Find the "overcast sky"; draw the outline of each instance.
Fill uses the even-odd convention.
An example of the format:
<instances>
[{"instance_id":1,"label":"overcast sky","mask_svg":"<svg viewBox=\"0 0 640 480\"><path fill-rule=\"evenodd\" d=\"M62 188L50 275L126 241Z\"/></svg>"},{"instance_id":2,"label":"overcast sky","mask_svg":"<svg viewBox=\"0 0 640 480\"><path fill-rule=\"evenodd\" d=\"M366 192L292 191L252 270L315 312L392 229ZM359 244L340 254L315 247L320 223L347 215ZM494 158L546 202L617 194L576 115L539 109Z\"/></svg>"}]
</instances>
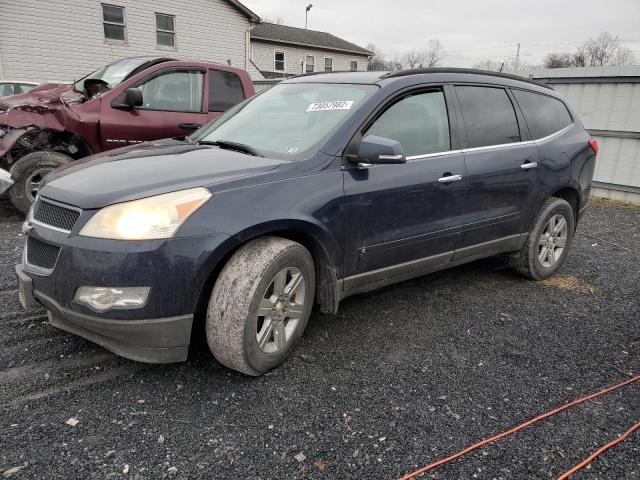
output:
<instances>
[{"instance_id":1,"label":"overcast sky","mask_svg":"<svg viewBox=\"0 0 640 480\"><path fill-rule=\"evenodd\" d=\"M539 0L526 2L514 0L452 0L441 2L422 0L369 1L365 0L244 0L242 1L262 18L272 19L281 18L286 25L304 27L306 4L314 3L310 11L308 28L328 32L362 46L372 42L390 58L413 48L424 48L429 38L438 38L448 53L442 65L466 67L486 59L501 61L506 57L515 55L517 42L521 43L521 60L532 65L540 64L545 52L572 50L588 38L606 30L620 37L623 45L634 51L636 63L640 63L640 0Z\"/></svg>"}]
</instances>

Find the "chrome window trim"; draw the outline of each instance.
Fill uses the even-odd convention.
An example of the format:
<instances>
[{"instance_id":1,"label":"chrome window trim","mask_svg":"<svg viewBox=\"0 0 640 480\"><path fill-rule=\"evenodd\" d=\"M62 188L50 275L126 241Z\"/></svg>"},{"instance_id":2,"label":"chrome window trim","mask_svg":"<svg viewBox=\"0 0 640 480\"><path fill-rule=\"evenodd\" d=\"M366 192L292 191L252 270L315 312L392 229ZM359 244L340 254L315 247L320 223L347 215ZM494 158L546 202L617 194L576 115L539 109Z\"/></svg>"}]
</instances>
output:
<instances>
[{"instance_id":1,"label":"chrome window trim","mask_svg":"<svg viewBox=\"0 0 640 480\"><path fill-rule=\"evenodd\" d=\"M562 129L539 139L515 142L510 143L468 148L418 155L409 156L406 160L414 160L462 153L493 150L496 149L512 148L518 146L523 146L541 143L545 142L564 133L574 126L573 122Z\"/></svg>"},{"instance_id":2,"label":"chrome window trim","mask_svg":"<svg viewBox=\"0 0 640 480\"><path fill-rule=\"evenodd\" d=\"M34 207L30 209L27 220L35 225L41 226L41 227L52 230L67 234L71 234L71 230L67 230L44 223L35 219L34 216L35 210L38 206L38 202L42 201L56 205L63 208L73 210L78 212L80 217L82 213L82 209L55 201L47 198L38 197L34 203Z\"/></svg>"}]
</instances>

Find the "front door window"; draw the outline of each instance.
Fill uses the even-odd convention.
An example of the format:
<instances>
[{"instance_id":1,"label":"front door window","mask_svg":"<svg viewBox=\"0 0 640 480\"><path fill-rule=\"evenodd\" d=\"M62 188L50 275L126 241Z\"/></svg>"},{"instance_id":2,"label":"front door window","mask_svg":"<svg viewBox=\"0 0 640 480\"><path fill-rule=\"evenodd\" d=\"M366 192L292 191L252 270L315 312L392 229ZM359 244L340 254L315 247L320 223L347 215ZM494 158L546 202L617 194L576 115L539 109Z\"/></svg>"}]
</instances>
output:
<instances>
[{"instance_id":1,"label":"front door window","mask_svg":"<svg viewBox=\"0 0 640 480\"><path fill-rule=\"evenodd\" d=\"M143 96L143 104L139 109L183 112L201 112L202 108L203 86L203 79L204 75L199 71L175 71L156 76L146 81L138 87L142 90Z\"/></svg>"}]
</instances>

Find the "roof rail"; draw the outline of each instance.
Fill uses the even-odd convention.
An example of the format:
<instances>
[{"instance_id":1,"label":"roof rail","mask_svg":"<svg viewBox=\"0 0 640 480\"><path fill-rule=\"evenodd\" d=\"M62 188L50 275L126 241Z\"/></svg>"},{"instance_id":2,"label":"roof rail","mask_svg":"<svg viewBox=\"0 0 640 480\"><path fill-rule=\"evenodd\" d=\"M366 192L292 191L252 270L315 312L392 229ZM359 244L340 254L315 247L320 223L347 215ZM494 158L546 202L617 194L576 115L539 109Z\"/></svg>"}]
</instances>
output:
<instances>
[{"instance_id":1,"label":"roof rail","mask_svg":"<svg viewBox=\"0 0 640 480\"><path fill-rule=\"evenodd\" d=\"M463 73L470 74L491 76L519 81L532 84L553 90L553 87L544 83L527 78L505 73L465 68L418 68L416 69L400 70L386 73L381 75L380 79L393 78L412 75L438 73Z\"/></svg>"}]
</instances>

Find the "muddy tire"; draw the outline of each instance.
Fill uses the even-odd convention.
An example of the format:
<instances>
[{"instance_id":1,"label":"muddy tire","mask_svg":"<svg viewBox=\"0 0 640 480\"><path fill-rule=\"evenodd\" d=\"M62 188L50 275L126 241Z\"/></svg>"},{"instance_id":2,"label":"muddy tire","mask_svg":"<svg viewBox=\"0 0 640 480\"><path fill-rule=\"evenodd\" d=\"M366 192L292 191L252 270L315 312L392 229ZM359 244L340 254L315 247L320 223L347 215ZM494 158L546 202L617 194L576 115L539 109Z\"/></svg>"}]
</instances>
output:
<instances>
[{"instance_id":1,"label":"muddy tire","mask_svg":"<svg viewBox=\"0 0 640 480\"><path fill-rule=\"evenodd\" d=\"M575 227L575 215L572 208L568 202L560 198L552 197L545 202L534 220L532 228L521 250L510 259L511 266L520 274L530 279L539 280L545 279L555 274L565 260L574 237Z\"/></svg>"},{"instance_id":2,"label":"muddy tire","mask_svg":"<svg viewBox=\"0 0 640 480\"><path fill-rule=\"evenodd\" d=\"M261 375L282 363L295 347L305 328L314 302L315 284L315 273L313 259L307 250L300 244L280 237L266 236L249 242L238 250L223 268L214 286L207 313L206 326L206 335L209 348L217 360L227 367L252 376Z\"/></svg>"},{"instance_id":3,"label":"muddy tire","mask_svg":"<svg viewBox=\"0 0 640 480\"><path fill-rule=\"evenodd\" d=\"M24 214L28 213L43 179L50 172L72 161L72 158L59 152L45 151L38 151L26 155L20 158L11 168L11 176L15 182L9 191L9 197L13 205Z\"/></svg>"}]
</instances>

